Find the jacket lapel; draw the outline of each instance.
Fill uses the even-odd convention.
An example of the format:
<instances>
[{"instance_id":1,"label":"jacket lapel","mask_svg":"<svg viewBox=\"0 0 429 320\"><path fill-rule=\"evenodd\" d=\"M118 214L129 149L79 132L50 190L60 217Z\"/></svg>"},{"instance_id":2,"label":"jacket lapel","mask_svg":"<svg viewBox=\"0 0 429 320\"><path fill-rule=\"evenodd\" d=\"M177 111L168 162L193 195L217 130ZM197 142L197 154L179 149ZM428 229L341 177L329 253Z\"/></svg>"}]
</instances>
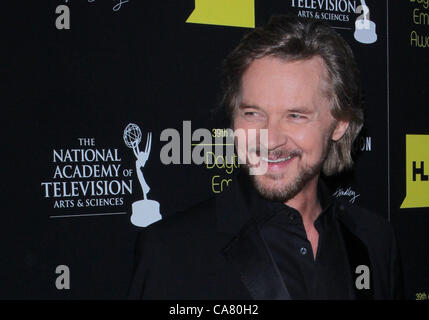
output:
<instances>
[{"instance_id":1,"label":"jacket lapel","mask_svg":"<svg viewBox=\"0 0 429 320\"><path fill-rule=\"evenodd\" d=\"M229 234L229 242L222 244L222 251L226 259L231 265L240 275L241 280L249 292L253 299L259 300L276 299L280 299L289 300L290 296L282 277L259 230L254 214L256 208L252 204L252 199L253 195L245 185L251 183L242 176L237 179L233 180L233 184L218 197L216 209L218 218L217 227L219 232Z\"/></svg>"},{"instance_id":2,"label":"jacket lapel","mask_svg":"<svg viewBox=\"0 0 429 320\"><path fill-rule=\"evenodd\" d=\"M233 241L225 248L224 253L227 259L233 264L240 274L242 281L247 288L254 300L289 300L290 296L279 271L272 257L266 244L261 235L255 222L251 221L242 231L238 237L233 239Z\"/></svg>"}]
</instances>

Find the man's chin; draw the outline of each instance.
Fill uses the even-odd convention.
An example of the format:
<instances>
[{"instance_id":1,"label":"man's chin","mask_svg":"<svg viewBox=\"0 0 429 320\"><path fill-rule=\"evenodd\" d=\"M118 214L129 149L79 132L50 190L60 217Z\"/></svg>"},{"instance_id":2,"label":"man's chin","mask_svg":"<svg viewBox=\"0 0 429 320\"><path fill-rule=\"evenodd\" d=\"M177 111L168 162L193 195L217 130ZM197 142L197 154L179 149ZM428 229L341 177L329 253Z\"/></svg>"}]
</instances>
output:
<instances>
[{"instance_id":1,"label":"man's chin","mask_svg":"<svg viewBox=\"0 0 429 320\"><path fill-rule=\"evenodd\" d=\"M252 176L253 183L255 188L262 197L268 200L282 202L284 203L295 197L306 185L310 181L319 174L321 165L303 170L292 177L288 174L284 173L268 173L258 176Z\"/></svg>"},{"instance_id":2,"label":"man's chin","mask_svg":"<svg viewBox=\"0 0 429 320\"><path fill-rule=\"evenodd\" d=\"M289 181L290 182L284 181L283 182L284 176L283 174L278 174L274 175L270 174L271 175L257 176L253 176L253 183L255 188L262 197L268 200L272 201L285 202L289 200L295 196L300 190L300 186L293 182Z\"/></svg>"}]
</instances>

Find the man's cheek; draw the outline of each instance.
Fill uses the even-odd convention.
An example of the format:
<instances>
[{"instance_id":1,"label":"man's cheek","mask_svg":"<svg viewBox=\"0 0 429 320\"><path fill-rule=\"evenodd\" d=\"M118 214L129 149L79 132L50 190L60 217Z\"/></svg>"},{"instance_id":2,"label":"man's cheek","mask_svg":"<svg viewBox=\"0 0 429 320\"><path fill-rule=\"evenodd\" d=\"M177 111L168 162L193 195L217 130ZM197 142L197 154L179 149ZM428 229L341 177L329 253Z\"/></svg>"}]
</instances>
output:
<instances>
[{"instance_id":1,"label":"man's cheek","mask_svg":"<svg viewBox=\"0 0 429 320\"><path fill-rule=\"evenodd\" d=\"M248 163L247 156L248 158L247 142L248 138L247 136L247 132L245 129L235 126L234 127L234 133L235 147L238 157L239 164L246 164Z\"/></svg>"},{"instance_id":2,"label":"man's cheek","mask_svg":"<svg viewBox=\"0 0 429 320\"><path fill-rule=\"evenodd\" d=\"M249 157L250 167L249 173L252 175L263 175L267 172L268 168L268 163L265 161L261 161L261 157L262 158L268 159L268 151L266 147L259 147L268 145L268 129L253 129L248 131L248 139L249 137L248 146L248 150L251 152L248 152ZM259 151L259 155L255 154L257 149Z\"/></svg>"},{"instance_id":3,"label":"man's cheek","mask_svg":"<svg viewBox=\"0 0 429 320\"><path fill-rule=\"evenodd\" d=\"M314 132L295 132L294 134L290 136L290 139L293 144L297 147L303 151L303 154L314 154L319 152L322 148L324 144L323 138L322 140L320 136L321 135Z\"/></svg>"}]
</instances>

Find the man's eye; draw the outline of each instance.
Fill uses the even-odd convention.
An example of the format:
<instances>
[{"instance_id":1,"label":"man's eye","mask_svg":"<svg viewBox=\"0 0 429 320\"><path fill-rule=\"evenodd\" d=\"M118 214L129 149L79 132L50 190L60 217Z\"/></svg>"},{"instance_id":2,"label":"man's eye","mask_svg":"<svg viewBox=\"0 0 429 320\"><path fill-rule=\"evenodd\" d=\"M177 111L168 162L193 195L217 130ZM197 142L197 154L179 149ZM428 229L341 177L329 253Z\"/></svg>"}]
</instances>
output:
<instances>
[{"instance_id":1,"label":"man's eye","mask_svg":"<svg viewBox=\"0 0 429 320\"><path fill-rule=\"evenodd\" d=\"M294 113L293 113L289 115L290 118L295 120L296 119L300 119L304 118L302 115Z\"/></svg>"},{"instance_id":2,"label":"man's eye","mask_svg":"<svg viewBox=\"0 0 429 320\"><path fill-rule=\"evenodd\" d=\"M247 117L255 117L259 115L257 112L247 111L243 113L245 114L244 115Z\"/></svg>"}]
</instances>

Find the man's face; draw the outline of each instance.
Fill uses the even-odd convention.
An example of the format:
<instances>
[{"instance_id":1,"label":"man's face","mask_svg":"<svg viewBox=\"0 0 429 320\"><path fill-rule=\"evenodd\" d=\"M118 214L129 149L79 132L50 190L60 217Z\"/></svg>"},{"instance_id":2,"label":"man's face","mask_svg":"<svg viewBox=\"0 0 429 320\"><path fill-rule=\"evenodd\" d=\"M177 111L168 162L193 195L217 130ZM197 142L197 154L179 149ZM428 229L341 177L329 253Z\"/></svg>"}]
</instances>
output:
<instances>
[{"instance_id":1,"label":"man's face","mask_svg":"<svg viewBox=\"0 0 429 320\"><path fill-rule=\"evenodd\" d=\"M285 62L279 58L266 57L253 61L243 75L242 82L242 102L234 115L234 130L242 128L246 133L248 129L268 129L268 142L261 142L257 133L255 142L251 135L247 134L248 143L254 142L256 149L238 150L239 155L245 155L247 166L250 158L260 161L256 166L262 165L268 169L263 175L252 175L256 187L263 196L272 200L285 202L292 198L304 188L310 180L317 179L333 139L338 140L344 133L348 125L343 121L336 122L330 112L328 99L323 92L325 68L323 61L320 57L292 62ZM265 149L268 157L261 156L260 151Z\"/></svg>"}]
</instances>

